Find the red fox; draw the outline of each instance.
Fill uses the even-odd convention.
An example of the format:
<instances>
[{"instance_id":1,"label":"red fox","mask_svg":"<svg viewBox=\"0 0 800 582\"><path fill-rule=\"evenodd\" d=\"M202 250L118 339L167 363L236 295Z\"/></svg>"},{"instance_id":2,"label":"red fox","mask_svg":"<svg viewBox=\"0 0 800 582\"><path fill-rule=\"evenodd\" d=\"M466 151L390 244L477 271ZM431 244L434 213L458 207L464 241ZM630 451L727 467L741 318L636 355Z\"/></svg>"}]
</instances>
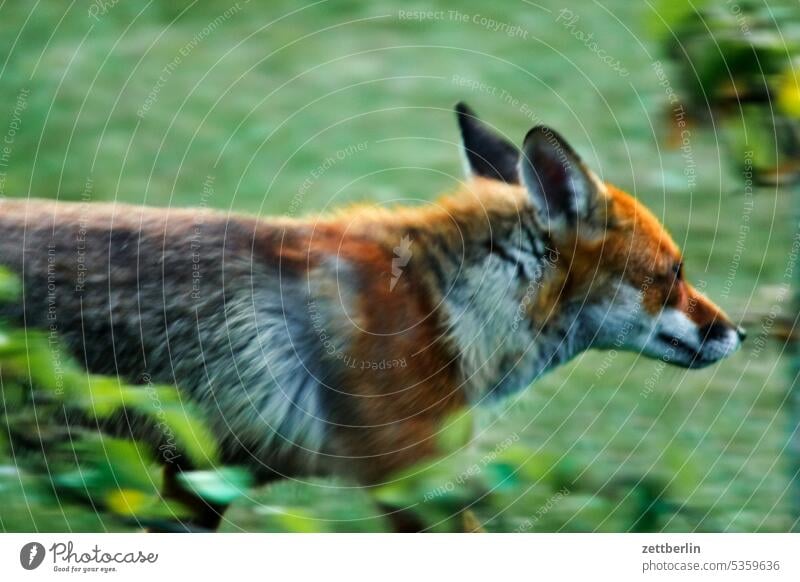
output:
<instances>
[{"instance_id":1,"label":"red fox","mask_svg":"<svg viewBox=\"0 0 800 582\"><path fill-rule=\"evenodd\" d=\"M456 107L469 179L463 187L434 206L383 209L364 205L319 218L265 220L213 211L7 199L0 202L0 261L20 274L24 287L23 308L15 310L27 326L55 328L78 359L92 372L116 374L128 380L173 383L202 409L222 446L224 463L244 464L265 478L337 474L370 486L381 483L397 471L435 453L435 436L443 419L455 409L522 390L547 371L588 349L625 349L687 368L705 367L737 351L745 334L685 279L681 252L653 214L628 194L596 177L558 133L541 125L529 131L520 150L460 104Z\"/></svg>"}]
</instances>

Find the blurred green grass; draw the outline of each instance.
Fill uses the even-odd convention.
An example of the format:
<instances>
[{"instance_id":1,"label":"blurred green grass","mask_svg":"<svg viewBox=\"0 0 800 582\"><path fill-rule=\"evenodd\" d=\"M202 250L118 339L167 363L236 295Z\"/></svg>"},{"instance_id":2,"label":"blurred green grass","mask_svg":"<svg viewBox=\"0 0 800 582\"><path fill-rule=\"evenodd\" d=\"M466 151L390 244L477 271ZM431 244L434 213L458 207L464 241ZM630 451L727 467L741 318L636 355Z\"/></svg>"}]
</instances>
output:
<instances>
[{"instance_id":1,"label":"blurred green grass","mask_svg":"<svg viewBox=\"0 0 800 582\"><path fill-rule=\"evenodd\" d=\"M513 37L452 18L417 21L398 18L398 4L387 2L328 1L302 7L292 2L244 3L220 21L235 2L118 3L93 20L83 7L53 1L3 4L0 12L0 135L5 134L22 91L29 90L11 145L2 195L124 201L162 206L208 206L265 215L314 212L355 201L416 203L456 188L462 178L452 104L463 98L517 143L538 120L558 129L604 178L634 193L668 225L686 254L687 274L737 318L769 309L783 280L791 234L789 194L758 189L751 211L742 184L713 130L692 129L690 159L697 172L696 184L688 184L684 152L665 148L665 92L652 66L662 55L646 24L655 17L646 4L618 0L572 8L578 27L631 72L626 78L611 70L558 20L561 3L549 0L536 3L430 2L405 5L402 10L453 10L522 26L527 38ZM738 531L786 531L791 525L784 402L788 374L779 343L770 340L765 350L748 348L720 365L705 371L662 370L642 357L590 353L543 379L517 399L481 412L483 429L475 446L487 450L513 432L533 451L567 454L599 475L674 477L686 507L699 507L703 520L673 520L665 528L680 531L700 527ZM226 529L279 529L273 505L292 507L322 528L357 530L381 529L365 497L341 482L281 483L255 492L232 509ZM54 516L52 508L39 507L11 480L0 480L0 491L11 504L26 502L24 515L4 519L4 529L97 529L94 515ZM521 498L499 515L482 515L495 528L512 530L534 513L541 500ZM188 44L215 20L219 25L187 52ZM566 529L594 529L590 522L567 520ZM571 503L556 504L554 511L579 513ZM140 117L161 75L163 87ZM482 82L486 89L469 89L458 79ZM740 228L747 213L750 229L742 241ZM355 154L336 154L363 143ZM736 244L745 245L740 262ZM181 62L165 74L178 55Z\"/></svg>"}]
</instances>

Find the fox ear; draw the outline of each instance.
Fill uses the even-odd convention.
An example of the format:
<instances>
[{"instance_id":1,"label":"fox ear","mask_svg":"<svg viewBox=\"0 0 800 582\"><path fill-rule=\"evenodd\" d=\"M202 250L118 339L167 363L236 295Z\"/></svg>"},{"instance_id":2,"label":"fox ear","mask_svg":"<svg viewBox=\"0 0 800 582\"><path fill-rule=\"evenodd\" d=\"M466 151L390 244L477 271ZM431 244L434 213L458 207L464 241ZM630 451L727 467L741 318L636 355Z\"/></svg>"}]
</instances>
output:
<instances>
[{"instance_id":1,"label":"fox ear","mask_svg":"<svg viewBox=\"0 0 800 582\"><path fill-rule=\"evenodd\" d=\"M546 126L537 126L530 130L525 138L519 168L521 178L532 199L535 208L547 232L556 232L570 229L574 230L578 223L592 219L598 196L598 180L564 139L556 132Z\"/></svg>"},{"instance_id":2,"label":"fox ear","mask_svg":"<svg viewBox=\"0 0 800 582\"><path fill-rule=\"evenodd\" d=\"M462 138L462 144L468 175L489 178L513 184L520 184L517 167L520 155L518 149L510 142L489 127L478 118L475 112L464 103L460 101L455 107Z\"/></svg>"}]
</instances>

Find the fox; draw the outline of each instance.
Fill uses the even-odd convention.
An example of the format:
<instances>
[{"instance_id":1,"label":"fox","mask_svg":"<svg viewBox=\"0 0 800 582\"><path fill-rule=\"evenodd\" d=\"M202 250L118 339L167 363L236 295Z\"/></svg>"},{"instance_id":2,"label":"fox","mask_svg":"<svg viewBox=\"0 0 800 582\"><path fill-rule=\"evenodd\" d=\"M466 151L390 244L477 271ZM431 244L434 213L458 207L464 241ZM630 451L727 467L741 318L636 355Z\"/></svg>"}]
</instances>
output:
<instances>
[{"instance_id":1,"label":"fox","mask_svg":"<svg viewBox=\"0 0 800 582\"><path fill-rule=\"evenodd\" d=\"M0 203L0 263L19 274L23 289L21 305L3 307L6 316L19 318L25 326L55 329L73 356L91 372L116 375L132 383L170 383L199 408L218 441L223 463L244 466L261 479L338 475L366 487L380 486L400 471L436 454L436 436L448 414L519 393L547 372L587 350L627 350L683 368L700 369L728 357L741 346L746 332L685 278L683 255L658 218L633 196L596 176L558 132L541 124L527 132L520 149L464 103L455 106L466 178L457 189L432 205L385 208L363 203L321 216L264 218L207 209L158 208L112 203L83 203L4 198ZM192 495L177 485L176 476L191 466L176 462L167 464L165 495L185 501ZM215 530L226 507L203 502L191 524ZM144 435L156 448L160 436ZM136 429L118 420L120 431Z\"/></svg>"}]
</instances>

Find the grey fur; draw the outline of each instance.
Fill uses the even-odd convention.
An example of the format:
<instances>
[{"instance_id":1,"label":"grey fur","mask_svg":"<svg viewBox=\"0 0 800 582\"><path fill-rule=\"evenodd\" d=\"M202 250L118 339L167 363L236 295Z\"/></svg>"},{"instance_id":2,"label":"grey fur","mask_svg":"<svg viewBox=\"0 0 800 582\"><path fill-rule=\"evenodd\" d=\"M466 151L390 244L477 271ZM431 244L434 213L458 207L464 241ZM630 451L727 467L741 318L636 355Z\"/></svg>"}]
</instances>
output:
<instances>
[{"instance_id":1,"label":"grey fur","mask_svg":"<svg viewBox=\"0 0 800 582\"><path fill-rule=\"evenodd\" d=\"M247 462L269 473L313 472L318 454L324 449L325 423L319 388L328 362L304 316L310 294L305 279L283 271L259 246L265 241L280 241L282 229L249 219L204 211L168 211L127 206L27 203L7 200L0 203L0 261L23 276L23 310L8 306L6 315L21 318L25 326L50 328L61 336L71 351L93 372L115 374L133 382L174 383L203 408L222 443L226 460ZM325 305L329 298L319 294L313 301Z\"/></svg>"}]
</instances>

